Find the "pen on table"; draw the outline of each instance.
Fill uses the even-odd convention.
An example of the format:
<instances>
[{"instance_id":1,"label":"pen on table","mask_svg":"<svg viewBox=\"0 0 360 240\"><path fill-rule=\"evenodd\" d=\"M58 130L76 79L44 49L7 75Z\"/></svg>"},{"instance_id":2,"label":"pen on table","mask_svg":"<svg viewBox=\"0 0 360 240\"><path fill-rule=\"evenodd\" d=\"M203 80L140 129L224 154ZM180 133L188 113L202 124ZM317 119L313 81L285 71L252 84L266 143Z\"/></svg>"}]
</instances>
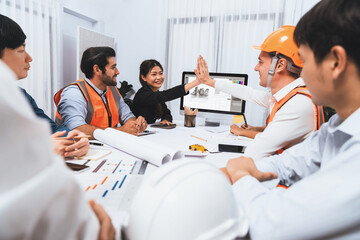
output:
<instances>
[{"instance_id":1,"label":"pen on table","mask_svg":"<svg viewBox=\"0 0 360 240\"><path fill-rule=\"evenodd\" d=\"M244 113L242 114L244 119L246 129L247 127L248 129L248 126L246 118Z\"/></svg>"},{"instance_id":2,"label":"pen on table","mask_svg":"<svg viewBox=\"0 0 360 240\"><path fill-rule=\"evenodd\" d=\"M74 136L73 138L61 137L56 137L52 139L59 140L78 140L82 138L89 138L92 136L88 135L84 135L82 136Z\"/></svg>"},{"instance_id":3,"label":"pen on table","mask_svg":"<svg viewBox=\"0 0 360 240\"><path fill-rule=\"evenodd\" d=\"M196 138L200 140L207 141L207 140L193 135L190 136Z\"/></svg>"},{"instance_id":4,"label":"pen on table","mask_svg":"<svg viewBox=\"0 0 360 240\"><path fill-rule=\"evenodd\" d=\"M101 143L93 142L89 142L89 144L99 146L103 146L103 144Z\"/></svg>"}]
</instances>

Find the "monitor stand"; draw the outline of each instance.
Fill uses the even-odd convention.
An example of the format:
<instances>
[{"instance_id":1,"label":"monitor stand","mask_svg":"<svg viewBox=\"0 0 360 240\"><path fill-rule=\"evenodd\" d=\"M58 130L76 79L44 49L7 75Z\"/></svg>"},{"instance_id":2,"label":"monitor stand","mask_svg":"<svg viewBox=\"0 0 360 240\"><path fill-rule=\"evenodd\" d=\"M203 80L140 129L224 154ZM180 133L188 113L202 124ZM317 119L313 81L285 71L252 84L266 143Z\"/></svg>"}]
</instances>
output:
<instances>
[{"instance_id":1,"label":"monitor stand","mask_svg":"<svg viewBox=\"0 0 360 240\"><path fill-rule=\"evenodd\" d=\"M220 126L220 120L218 119L209 118L205 118L205 126L212 127L216 127Z\"/></svg>"}]
</instances>

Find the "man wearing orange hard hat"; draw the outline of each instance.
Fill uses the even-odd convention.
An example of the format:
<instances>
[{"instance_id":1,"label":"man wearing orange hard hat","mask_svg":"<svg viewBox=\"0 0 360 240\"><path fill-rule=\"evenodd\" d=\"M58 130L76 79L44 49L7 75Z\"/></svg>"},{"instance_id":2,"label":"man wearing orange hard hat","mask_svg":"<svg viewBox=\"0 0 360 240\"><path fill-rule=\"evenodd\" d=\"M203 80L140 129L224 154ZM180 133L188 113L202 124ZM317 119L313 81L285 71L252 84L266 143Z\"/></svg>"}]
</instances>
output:
<instances>
[{"instance_id":1,"label":"man wearing orange hard hat","mask_svg":"<svg viewBox=\"0 0 360 240\"><path fill-rule=\"evenodd\" d=\"M269 35L260 46L254 46L255 49L261 50L258 63L255 67L255 71L259 72L259 76L260 80L259 85L268 89L268 91L259 91L246 86L223 81L218 81L210 78L205 60L200 58L196 72L202 83L213 87L220 91L228 93L235 97L252 102L269 109L269 116L267 120L266 126L256 127L243 125L239 128L236 124L232 125L230 131L234 134L254 138L254 139L246 148L244 155L252 158L255 160L281 152L286 149L301 142L313 132L317 130L323 122L323 115L322 108L312 103L311 96L300 76L303 64L298 54L298 48L293 40L294 26L284 26Z\"/></svg>"},{"instance_id":2,"label":"man wearing orange hard hat","mask_svg":"<svg viewBox=\"0 0 360 240\"><path fill-rule=\"evenodd\" d=\"M271 80L275 73L275 69L277 65L279 59L283 59L287 60L286 69L294 78L298 78L301 72L303 65L302 61L298 54L298 47L296 46L292 36L296 27L287 25L288 26L282 26L281 28L276 30L268 36L260 46L253 45L253 47L266 53L270 55L272 59L270 68L268 71L268 77L265 86L264 85L263 78L259 85L271 88ZM259 64L255 67L255 71L259 71ZM260 55L259 58L260 61Z\"/></svg>"}]
</instances>

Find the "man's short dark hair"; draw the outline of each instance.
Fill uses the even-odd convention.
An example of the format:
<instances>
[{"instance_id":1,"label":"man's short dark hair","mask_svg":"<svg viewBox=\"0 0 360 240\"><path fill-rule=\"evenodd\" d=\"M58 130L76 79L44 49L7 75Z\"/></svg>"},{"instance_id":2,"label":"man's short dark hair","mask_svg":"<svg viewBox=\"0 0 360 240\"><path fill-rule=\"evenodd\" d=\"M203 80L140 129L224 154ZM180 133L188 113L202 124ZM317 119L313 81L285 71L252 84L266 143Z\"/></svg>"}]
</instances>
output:
<instances>
[{"instance_id":1,"label":"man's short dark hair","mask_svg":"<svg viewBox=\"0 0 360 240\"><path fill-rule=\"evenodd\" d=\"M294 34L294 39L297 45L308 45L313 52L316 62L319 63L323 60L330 51L333 46L340 45L346 50L347 55L357 66L360 70L360 48L359 44L360 34L360 0L322 0L317 4L301 18L296 27Z\"/></svg>"},{"instance_id":2,"label":"man's short dark hair","mask_svg":"<svg viewBox=\"0 0 360 240\"><path fill-rule=\"evenodd\" d=\"M0 14L0 58L2 58L3 52L4 49L7 48L14 49L19 47L25 43L26 36L22 29L21 28L16 22L9 18L5 16Z\"/></svg>"},{"instance_id":3,"label":"man's short dark hair","mask_svg":"<svg viewBox=\"0 0 360 240\"><path fill-rule=\"evenodd\" d=\"M87 49L83 53L80 66L82 71L88 79L90 79L94 76L93 67L94 65L98 65L99 69L104 73L105 73L105 67L108 63L108 58L111 57L116 57L115 52L113 48L109 47L91 47Z\"/></svg>"}]
</instances>

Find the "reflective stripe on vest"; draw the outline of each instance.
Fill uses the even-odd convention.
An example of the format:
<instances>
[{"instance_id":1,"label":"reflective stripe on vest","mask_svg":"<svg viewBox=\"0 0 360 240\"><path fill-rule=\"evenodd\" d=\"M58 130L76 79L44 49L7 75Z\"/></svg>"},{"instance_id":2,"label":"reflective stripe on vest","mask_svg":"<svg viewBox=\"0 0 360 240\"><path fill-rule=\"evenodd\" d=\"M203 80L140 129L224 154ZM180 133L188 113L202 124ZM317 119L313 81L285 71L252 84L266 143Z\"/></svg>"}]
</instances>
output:
<instances>
[{"instance_id":1,"label":"reflective stripe on vest","mask_svg":"<svg viewBox=\"0 0 360 240\"><path fill-rule=\"evenodd\" d=\"M283 98L280 101L276 102L267 120L267 125L272 121L275 116L276 112L288 101L294 96L297 94L302 94L310 98L311 99L312 98L310 93L307 87L306 86L303 86L295 88L291 91ZM314 104L316 111L316 130L319 130L321 126L324 122L324 114L323 107L319 105ZM278 149L277 153L280 154L287 148L283 148L279 150Z\"/></svg>"},{"instance_id":2,"label":"reflective stripe on vest","mask_svg":"<svg viewBox=\"0 0 360 240\"><path fill-rule=\"evenodd\" d=\"M92 86L91 86L83 79L81 79L63 88L54 95L54 100L57 107L61 98L61 94L64 89L70 85L74 85L78 86L80 90L87 102L87 114L85 120L86 123L92 125L103 128L110 127L115 127L119 123L120 105L120 100L121 96L116 87L114 86L107 86L107 92L105 95L107 101L105 104L101 97ZM56 124L64 125L60 115L58 111L56 113Z\"/></svg>"}]
</instances>

